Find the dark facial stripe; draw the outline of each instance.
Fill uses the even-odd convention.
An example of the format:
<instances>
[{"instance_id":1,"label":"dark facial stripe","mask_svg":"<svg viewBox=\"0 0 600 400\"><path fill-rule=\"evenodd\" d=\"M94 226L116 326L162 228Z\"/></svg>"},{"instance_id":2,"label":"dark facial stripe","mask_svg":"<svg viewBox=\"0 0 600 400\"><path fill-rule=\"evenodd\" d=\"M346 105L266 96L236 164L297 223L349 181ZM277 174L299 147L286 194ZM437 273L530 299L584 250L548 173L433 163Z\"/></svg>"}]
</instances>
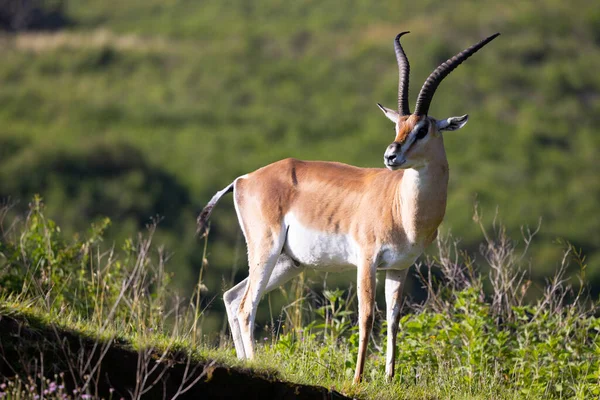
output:
<instances>
[{"instance_id":1,"label":"dark facial stripe","mask_svg":"<svg viewBox=\"0 0 600 400\"><path fill-rule=\"evenodd\" d=\"M429 130L429 123L430 122L426 121L424 123L419 129L416 134L416 138L415 141L422 139L426 136Z\"/></svg>"}]
</instances>

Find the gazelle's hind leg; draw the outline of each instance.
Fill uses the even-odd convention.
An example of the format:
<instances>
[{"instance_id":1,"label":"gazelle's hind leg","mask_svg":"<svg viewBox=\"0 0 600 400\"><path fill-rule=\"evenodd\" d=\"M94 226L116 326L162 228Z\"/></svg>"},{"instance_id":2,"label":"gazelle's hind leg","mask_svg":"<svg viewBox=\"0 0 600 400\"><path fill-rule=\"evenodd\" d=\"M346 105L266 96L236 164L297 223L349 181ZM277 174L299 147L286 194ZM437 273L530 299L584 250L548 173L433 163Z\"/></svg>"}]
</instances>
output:
<instances>
[{"instance_id":1,"label":"gazelle's hind leg","mask_svg":"<svg viewBox=\"0 0 600 400\"><path fill-rule=\"evenodd\" d=\"M237 356L240 360L246 358L244 347L242 340L239 323L237 317L240 303L247 286L248 278L246 278L232 288L225 292L223 297L226 309L228 320L236 351Z\"/></svg>"},{"instance_id":2,"label":"gazelle's hind leg","mask_svg":"<svg viewBox=\"0 0 600 400\"><path fill-rule=\"evenodd\" d=\"M243 296L246 291L249 278L246 278L224 294L224 298L228 319L238 358L247 358L244 348L238 317L239 307ZM295 262L290 257L285 254L281 254L278 259L264 291L263 294L267 293L281 286L302 272L306 268L302 266L296 266Z\"/></svg>"},{"instance_id":3,"label":"gazelle's hind leg","mask_svg":"<svg viewBox=\"0 0 600 400\"><path fill-rule=\"evenodd\" d=\"M239 222L245 237L248 249L248 255L249 275L244 284L240 284L234 288L234 292L226 296L229 300L228 315L239 356L251 359L254 355L254 339L253 330L257 307L281 255L286 238L287 230L285 224L282 203L286 194L278 180L253 179L254 174L260 174L259 170L247 176L238 178L234 183L234 203ZM274 275L274 282L288 275L279 273ZM287 268L282 264L282 268Z\"/></svg>"},{"instance_id":4,"label":"gazelle's hind leg","mask_svg":"<svg viewBox=\"0 0 600 400\"><path fill-rule=\"evenodd\" d=\"M281 253L285 238L285 229L280 229L281 232L270 232L266 231L258 237L254 236L252 241L248 240L248 253L249 275L245 291L241 300L238 312L238 321L246 358L252 359L254 356L254 335L253 328L258 304L263 294L272 272Z\"/></svg>"}]
</instances>

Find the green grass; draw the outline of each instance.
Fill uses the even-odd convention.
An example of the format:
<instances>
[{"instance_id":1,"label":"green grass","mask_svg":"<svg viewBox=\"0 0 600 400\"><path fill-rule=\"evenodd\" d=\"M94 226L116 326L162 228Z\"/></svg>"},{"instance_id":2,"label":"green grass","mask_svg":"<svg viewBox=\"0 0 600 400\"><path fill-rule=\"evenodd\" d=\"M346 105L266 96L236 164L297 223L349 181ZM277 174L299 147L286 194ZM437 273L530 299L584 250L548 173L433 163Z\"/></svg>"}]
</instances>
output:
<instances>
[{"instance_id":1,"label":"green grass","mask_svg":"<svg viewBox=\"0 0 600 400\"><path fill-rule=\"evenodd\" d=\"M34 199L28 216L10 225L5 221L0 246L0 315L24 319L32 329L69 331L89 341L100 343L110 342L138 353L168 359L186 358L194 362L214 361L235 368L249 368L258 376L268 376L297 383L324 386L358 398L374 399L491 398L588 398L600 395L600 322L598 304L585 296L585 287L570 284L564 276L570 263L585 272L585 261L575 248L568 246L554 279L550 280L538 302L527 303L526 295L531 283L524 272L522 260L527 248L518 248L500 226L495 232L484 232L483 256L491 266L489 276L480 275L471 257L447 239L438 242L438 254L415 271L427 291L427 301L416 304L407 303L399 330L396 375L391 383L384 381L386 323L377 324L371 342L363 384L351 385L356 358L358 338L353 290L327 290L315 297L301 279L285 289L288 296L300 298L277 317L273 324L257 330L258 350L254 361L239 361L224 331L219 337L202 331L206 304L200 277L193 298L183 299L169 289L163 253L152 244L154 228L134 240L128 240L119 248L102 245L102 225L94 225L88 232L68 239L46 214L40 199ZM32 352L16 367L17 377L10 380L12 390L25 382L42 389L40 378L27 372L41 361L38 353ZM93 394L88 369L79 369L74 384ZM76 365L77 356L65 351L61 365ZM528 244L534 237L531 233L522 240Z\"/></svg>"}]
</instances>

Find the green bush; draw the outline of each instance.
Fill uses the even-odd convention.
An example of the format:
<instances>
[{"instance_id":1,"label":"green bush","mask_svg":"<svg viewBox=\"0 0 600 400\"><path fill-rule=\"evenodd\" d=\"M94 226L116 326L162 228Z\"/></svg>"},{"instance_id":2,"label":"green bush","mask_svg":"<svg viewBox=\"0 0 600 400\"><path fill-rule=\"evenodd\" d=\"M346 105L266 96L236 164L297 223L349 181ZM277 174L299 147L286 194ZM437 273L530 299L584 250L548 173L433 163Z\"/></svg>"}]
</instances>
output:
<instances>
[{"instance_id":1,"label":"green bush","mask_svg":"<svg viewBox=\"0 0 600 400\"><path fill-rule=\"evenodd\" d=\"M155 327L162 326L159 310L165 307L165 296L169 279L163 268L163 254L151 254L152 235L157 227L151 225L147 239L140 236L136 242L128 238L120 250L102 244L104 232L111 222L107 217L92 225L84 235L76 234L70 238L62 232L59 226L45 215L43 202L36 196L30 204L30 209L24 221L8 225L2 224L4 233L0 240L0 298L21 302L30 302L37 307L43 309L51 316L59 316L65 312L70 318L97 322L116 318L124 327L130 323L144 321L144 326ZM4 231L10 225L12 230Z\"/></svg>"}]
</instances>

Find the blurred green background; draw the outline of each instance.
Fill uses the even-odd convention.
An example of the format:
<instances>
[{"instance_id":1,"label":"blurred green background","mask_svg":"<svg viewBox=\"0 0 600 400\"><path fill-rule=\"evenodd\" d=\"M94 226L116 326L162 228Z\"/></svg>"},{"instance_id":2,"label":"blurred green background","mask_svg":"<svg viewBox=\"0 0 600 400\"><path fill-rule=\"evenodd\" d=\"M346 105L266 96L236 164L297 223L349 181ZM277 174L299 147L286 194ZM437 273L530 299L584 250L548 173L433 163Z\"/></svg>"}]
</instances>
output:
<instances>
[{"instance_id":1,"label":"blurred green background","mask_svg":"<svg viewBox=\"0 0 600 400\"><path fill-rule=\"evenodd\" d=\"M201 245L194 236L196 215L213 194L241 175L284 157L341 161L360 166L382 167L382 154L394 136L392 125L375 106L377 101L392 108L396 107L397 69L392 40L399 31L412 31L402 41L411 63L411 109L422 82L439 63L491 33L501 31L503 35L460 67L440 85L429 114L441 118L469 113L469 125L445 136L451 170L448 207L442 231L451 231L474 256L483 237L471 217L477 199L489 224L497 209L512 238L519 239L521 226L543 224L530 254L530 270L534 281L540 282L558 267L563 249L556 238L570 241L588 256L587 280L595 297L600 291L600 134L596 132L600 117L600 6L587 0L505 1L400 1L162 0L0 0L0 198L18 200L15 210L25 210L34 192L43 195L50 214L68 234L83 230L102 215L111 217L110 239L117 243L141 230L156 214L162 217L157 241L170 250L173 285L187 294L196 281L201 259ZM245 250L230 196L213 213L208 269L204 276L214 320L220 320L222 290L246 275ZM348 282L329 275L329 286L346 287Z\"/></svg>"}]
</instances>

